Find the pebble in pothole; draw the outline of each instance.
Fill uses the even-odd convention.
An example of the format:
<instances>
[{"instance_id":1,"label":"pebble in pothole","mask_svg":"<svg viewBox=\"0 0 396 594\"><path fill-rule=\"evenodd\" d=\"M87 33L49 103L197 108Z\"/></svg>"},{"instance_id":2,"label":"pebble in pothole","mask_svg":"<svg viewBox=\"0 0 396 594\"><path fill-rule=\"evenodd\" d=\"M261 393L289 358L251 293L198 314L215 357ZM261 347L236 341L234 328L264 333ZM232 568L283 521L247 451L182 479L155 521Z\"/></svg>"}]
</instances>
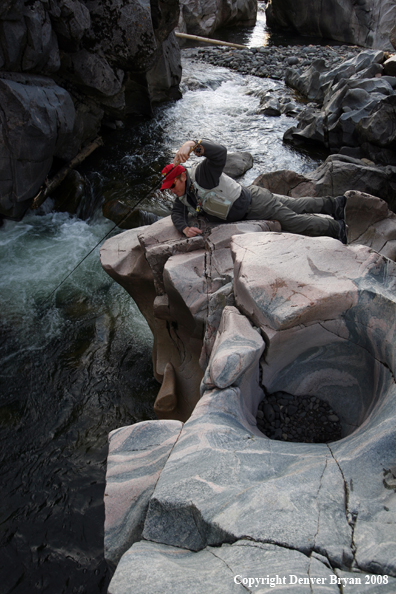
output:
<instances>
[{"instance_id":1,"label":"pebble in pothole","mask_svg":"<svg viewBox=\"0 0 396 594\"><path fill-rule=\"evenodd\" d=\"M281 391L266 395L264 400L260 402L256 416L258 428L268 437L272 439L292 442L321 443L332 442L341 439L341 424L339 418L326 401L314 396L295 396Z\"/></svg>"}]
</instances>

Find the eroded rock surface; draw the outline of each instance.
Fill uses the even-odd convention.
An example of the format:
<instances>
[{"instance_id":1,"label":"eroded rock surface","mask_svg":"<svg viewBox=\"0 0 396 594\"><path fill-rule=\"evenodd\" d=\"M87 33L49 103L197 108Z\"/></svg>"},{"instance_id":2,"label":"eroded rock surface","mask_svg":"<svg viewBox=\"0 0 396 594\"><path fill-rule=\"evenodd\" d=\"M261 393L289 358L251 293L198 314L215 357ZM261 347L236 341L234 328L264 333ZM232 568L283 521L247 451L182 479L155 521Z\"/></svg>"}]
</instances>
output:
<instances>
[{"instance_id":1,"label":"eroded rock surface","mask_svg":"<svg viewBox=\"0 0 396 594\"><path fill-rule=\"evenodd\" d=\"M180 235L168 217L149 226L123 233L105 242L101 252L101 259L104 269L129 292L147 320L154 337L153 357L154 375L161 384L166 380L166 385L157 399L155 410L159 418L175 418L184 421L189 417L200 397L200 384L211 354L223 308L234 305L234 264L230 250L231 238L237 235L267 231L280 231L279 223L262 221L245 221L217 226L198 220L204 231L204 235L189 239ZM385 202L376 197L355 191L349 191L346 211L350 244L365 244L392 259L396 258L396 215L390 212ZM335 246L342 245L335 241Z\"/></svg>"},{"instance_id":2,"label":"eroded rock surface","mask_svg":"<svg viewBox=\"0 0 396 594\"><path fill-rule=\"evenodd\" d=\"M320 584L307 581L302 592L339 592L334 576L344 579L344 591L348 591L347 579L362 579L360 592L376 592L376 576L389 576L380 591L393 592L396 584L396 544L394 538L396 503L394 480L396 432L395 339L395 312L396 263L363 245L345 246L332 238L311 238L290 234L258 231L233 234L231 244L235 306L225 306L201 386L202 396L177 438L149 501L147 513L142 513L143 541L134 543L121 559L108 591L116 594L143 591L150 574L150 591L177 590L182 582L184 590L203 592L209 583L212 592L236 592L235 576L292 575L327 579ZM284 390L294 394L314 394L329 402L341 420L344 437L330 444L287 443L268 439L257 429L255 415L263 388L268 392ZM293 591L292 583L279 584L278 591ZM171 256L164 267L174 258L190 258L192 254ZM270 584L262 584L259 591L272 592ZM365 575L373 576L374 581L364 587ZM217 234L227 228L226 224L212 231Z\"/></svg>"},{"instance_id":3,"label":"eroded rock surface","mask_svg":"<svg viewBox=\"0 0 396 594\"><path fill-rule=\"evenodd\" d=\"M179 421L170 420L162 422L142 422L135 425L118 429L112 432L109 437L109 451L107 465L107 478L105 495L106 507L105 532L105 555L109 563L116 566L124 552L135 542L141 539L144 518L147 510L148 504L161 472L180 433L182 425Z\"/></svg>"},{"instance_id":4,"label":"eroded rock surface","mask_svg":"<svg viewBox=\"0 0 396 594\"><path fill-rule=\"evenodd\" d=\"M383 51L368 50L332 69L327 68L324 59L315 60L307 69L291 68L286 72L286 83L297 90L309 99L316 102L310 105L298 115L299 125L288 130L284 136L285 140L298 144L305 142L312 142L324 145L333 152L342 149L345 153L354 152L356 156L363 156L383 165L396 165L395 139L396 121L396 80L394 76L386 75L384 69L386 55Z\"/></svg>"},{"instance_id":5,"label":"eroded rock surface","mask_svg":"<svg viewBox=\"0 0 396 594\"><path fill-rule=\"evenodd\" d=\"M390 38L391 32L396 16L396 7L392 0L380 0L374 4L368 0L357 2L353 0L331 0L325 3L318 1L307 3L302 0L297 2L290 0L270 0L266 9L267 21L270 26L291 30L303 35L326 38L367 47L386 49L392 49Z\"/></svg>"},{"instance_id":6,"label":"eroded rock surface","mask_svg":"<svg viewBox=\"0 0 396 594\"><path fill-rule=\"evenodd\" d=\"M200 385L217 331L223 306L233 304L232 282L233 278L233 263L230 250L231 236L238 234L276 230L281 230L278 222L254 221L244 221L218 227L201 220L194 224L202 225L205 234L188 240L176 230L169 216L150 226L125 232L105 242L101 250L102 267L129 292L146 318L154 335L153 362L155 376L162 384L168 362L172 367L168 368L166 400L163 393L154 407L159 418L176 418L184 421L189 417L200 396ZM174 393L169 392L169 386L173 386ZM174 405L169 409L171 401Z\"/></svg>"}]
</instances>

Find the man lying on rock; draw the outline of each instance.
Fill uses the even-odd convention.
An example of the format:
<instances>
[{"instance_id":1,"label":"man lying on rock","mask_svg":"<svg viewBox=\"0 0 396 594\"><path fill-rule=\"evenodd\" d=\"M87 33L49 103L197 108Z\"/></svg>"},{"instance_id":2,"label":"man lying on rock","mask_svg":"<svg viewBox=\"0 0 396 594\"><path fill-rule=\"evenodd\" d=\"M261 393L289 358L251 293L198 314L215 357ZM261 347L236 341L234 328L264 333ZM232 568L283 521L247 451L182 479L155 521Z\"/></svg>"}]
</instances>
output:
<instances>
[{"instance_id":1,"label":"man lying on rock","mask_svg":"<svg viewBox=\"0 0 396 594\"><path fill-rule=\"evenodd\" d=\"M223 173L227 156L227 149L223 146L208 140L195 141L191 140L184 143L176 153L173 163L166 166L162 172L164 179L161 190L170 189L177 197L173 206L171 215L172 221L177 230L189 238L202 234L202 230L190 225L188 214L203 214L211 222L233 222L243 220L277 220L284 231L311 236L330 236L347 244L347 230L345 222L345 197L311 197L293 198L273 194L269 190L253 185L245 187ZM205 156L204 161L188 166L183 166L193 151L198 156ZM318 216L318 214L332 215L326 217Z\"/></svg>"}]
</instances>

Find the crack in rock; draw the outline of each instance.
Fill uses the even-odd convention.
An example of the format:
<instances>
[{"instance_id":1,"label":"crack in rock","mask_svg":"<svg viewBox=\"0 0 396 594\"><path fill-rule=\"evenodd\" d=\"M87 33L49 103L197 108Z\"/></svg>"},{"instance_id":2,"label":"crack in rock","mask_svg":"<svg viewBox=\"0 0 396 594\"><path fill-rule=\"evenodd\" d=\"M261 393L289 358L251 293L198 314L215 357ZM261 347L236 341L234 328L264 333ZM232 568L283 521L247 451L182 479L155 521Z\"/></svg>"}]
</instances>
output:
<instances>
[{"instance_id":1,"label":"crack in rock","mask_svg":"<svg viewBox=\"0 0 396 594\"><path fill-rule=\"evenodd\" d=\"M351 539L350 548L352 552L353 558L352 565L358 567L356 559L357 548L354 539L354 535L355 527L357 522L358 514L357 512L351 512L349 509L349 486L341 467L339 463L334 455L332 450L329 444L326 444L330 452L332 457L336 463L342 477L344 485L344 492L345 514L347 522L351 529Z\"/></svg>"},{"instance_id":2,"label":"crack in rock","mask_svg":"<svg viewBox=\"0 0 396 594\"><path fill-rule=\"evenodd\" d=\"M226 562L226 561L217 555L211 550L208 551L214 556L214 557L222 562L230 571L234 576L235 572L232 569ZM239 584L245 589L245 590L251 594L253 594L251 590L246 586L242 583Z\"/></svg>"},{"instance_id":3,"label":"crack in rock","mask_svg":"<svg viewBox=\"0 0 396 594\"><path fill-rule=\"evenodd\" d=\"M323 479L325 473L327 468L328 463L328 459L326 455L326 458L324 468L321 476L320 479L319 485L316 496L316 500L318 500L320 491L321 491ZM320 520L321 512L320 507L319 505L318 509L317 530L314 536L314 541L313 548L315 551L316 543L316 539L318 535L320 528Z\"/></svg>"}]
</instances>

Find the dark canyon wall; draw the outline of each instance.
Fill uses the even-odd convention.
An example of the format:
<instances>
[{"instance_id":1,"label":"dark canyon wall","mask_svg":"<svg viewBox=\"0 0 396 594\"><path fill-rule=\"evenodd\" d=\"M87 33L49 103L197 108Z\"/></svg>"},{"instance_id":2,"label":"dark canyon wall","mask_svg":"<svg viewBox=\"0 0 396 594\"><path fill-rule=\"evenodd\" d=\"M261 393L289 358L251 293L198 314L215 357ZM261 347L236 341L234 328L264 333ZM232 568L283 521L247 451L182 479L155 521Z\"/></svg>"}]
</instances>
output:
<instances>
[{"instance_id":1,"label":"dark canyon wall","mask_svg":"<svg viewBox=\"0 0 396 594\"><path fill-rule=\"evenodd\" d=\"M179 31L186 33L203 36L211 36L218 28L238 25L251 26L255 24L257 15L257 0L207 0L203 2L187 0L180 0L180 16L178 26Z\"/></svg>"},{"instance_id":2,"label":"dark canyon wall","mask_svg":"<svg viewBox=\"0 0 396 594\"><path fill-rule=\"evenodd\" d=\"M18 219L22 216L47 176L55 157L68 161L76 155L82 146L95 138L103 120L118 120L130 114L151 114L151 103L181 97L178 86L181 78L180 51L173 33L179 14L179 0L141 0L3 0L0 7L0 216Z\"/></svg>"},{"instance_id":3,"label":"dark canyon wall","mask_svg":"<svg viewBox=\"0 0 396 594\"><path fill-rule=\"evenodd\" d=\"M389 37L392 29L396 23L396 0L334 0L309 0L269 0L266 12L268 24L272 27L290 30L306 36L315 36L358 45L364 47L393 50Z\"/></svg>"}]
</instances>

